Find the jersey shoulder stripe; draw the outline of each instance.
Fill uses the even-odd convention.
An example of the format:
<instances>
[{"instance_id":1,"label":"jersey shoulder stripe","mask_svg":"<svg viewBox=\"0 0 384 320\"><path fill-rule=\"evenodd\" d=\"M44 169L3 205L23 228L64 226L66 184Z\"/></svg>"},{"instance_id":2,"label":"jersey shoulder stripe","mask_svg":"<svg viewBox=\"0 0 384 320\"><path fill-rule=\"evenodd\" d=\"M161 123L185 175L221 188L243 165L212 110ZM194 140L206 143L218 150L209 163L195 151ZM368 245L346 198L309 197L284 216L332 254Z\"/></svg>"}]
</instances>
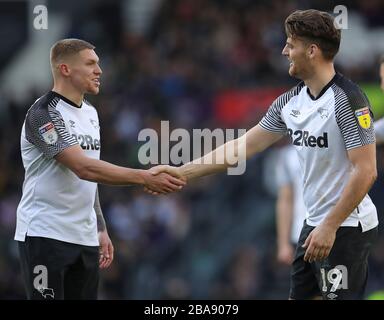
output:
<instances>
[{"instance_id":1,"label":"jersey shoulder stripe","mask_svg":"<svg viewBox=\"0 0 384 320\"><path fill-rule=\"evenodd\" d=\"M348 100L349 104L353 111L366 107L370 108L370 104L368 98L358 85L340 74L339 73L335 80L334 85L344 92L345 95Z\"/></svg>"},{"instance_id":2,"label":"jersey shoulder stripe","mask_svg":"<svg viewBox=\"0 0 384 320\"><path fill-rule=\"evenodd\" d=\"M259 123L261 127L269 131L280 133L285 133L287 129L284 121L282 120L281 115L282 110L294 96L297 96L305 85L302 80L300 83L286 92L282 94L277 98L274 101L263 118Z\"/></svg>"},{"instance_id":3,"label":"jersey shoulder stripe","mask_svg":"<svg viewBox=\"0 0 384 320\"><path fill-rule=\"evenodd\" d=\"M25 136L28 142L29 142L36 146L47 158L51 158L66 148L72 145L78 144L78 142L71 136L67 130L62 116L56 108L61 99L52 92L49 92L36 101L30 108L27 113L25 121Z\"/></svg>"},{"instance_id":4,"label":"jersey shoulder stripe","mask_svg":"<svg viewBox=\"0 0 384 320\"><path fill-rule=\"evenodd\" d=\"M331 87L334 93L335 103L335 113L336 121L339 127L345 143L347 150L365 145L370 144L375 142L373 123L370 123L369 127L364 128L360 125L356 115L356 111L364 108L368 108L371 117L373 120L373 115L370 109L370 104L368 99L364 93L359 87L358 85L341 75L337 76L335 81Z\"/></svg>"}]
</instances>

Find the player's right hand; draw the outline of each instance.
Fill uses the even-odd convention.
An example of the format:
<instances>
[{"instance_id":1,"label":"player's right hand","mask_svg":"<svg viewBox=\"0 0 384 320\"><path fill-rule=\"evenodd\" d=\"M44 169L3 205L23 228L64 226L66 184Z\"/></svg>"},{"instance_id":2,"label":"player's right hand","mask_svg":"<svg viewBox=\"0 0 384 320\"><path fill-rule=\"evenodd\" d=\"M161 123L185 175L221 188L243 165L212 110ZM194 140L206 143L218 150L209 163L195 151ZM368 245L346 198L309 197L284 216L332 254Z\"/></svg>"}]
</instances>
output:
<instances>
[{"instance_id":1,"label":"player's right hand","mask_svg":"<svg viewBox=\"0 0 384 320\"><path fill-rule=\"evenodd\" d=\"M160 165L153 167L148 170L155 176L161 173L167 173L181 180L185 181L187 180L185 176L183 176L181 172L179 167L175 167L167 165Z\"/></svg>"},{"instance_id":2,"label":"player's right hand","mask_svg":"<svg viewBox=\"0 0 384 320\"><path fill-rule=\"evenodd\" d=\"M181 190L185 186L186 182L183 180L175 177L169 174L164 172L158 173L155 176L151 171L147 170L144 175L144 191L151 194L155 195L162 194L166 194L171 192L175 192Z\"/></svg>"}]
</instances>

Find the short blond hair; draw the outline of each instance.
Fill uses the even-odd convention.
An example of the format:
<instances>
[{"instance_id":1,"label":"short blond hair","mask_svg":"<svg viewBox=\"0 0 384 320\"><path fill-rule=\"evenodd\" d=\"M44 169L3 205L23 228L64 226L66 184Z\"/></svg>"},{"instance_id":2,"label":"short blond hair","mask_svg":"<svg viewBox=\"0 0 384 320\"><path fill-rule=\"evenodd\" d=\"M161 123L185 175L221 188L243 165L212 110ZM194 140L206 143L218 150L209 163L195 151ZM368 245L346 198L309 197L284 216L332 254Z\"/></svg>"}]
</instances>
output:
<instances>
[{"instance_id":1,"label":"short blond hair","mask_svg":"<svg viewBox=\"0 0 384 320\"><path fill-rule=\"evenodd\" d=\"M67 58L76 54L85 49L91 49L91 50L95 49L95 46L86 41L73 38L68 39L63 39L57 42L51 47L50 52L50 61L52 69L59 63Z\"/></svg>"}]
</instances>

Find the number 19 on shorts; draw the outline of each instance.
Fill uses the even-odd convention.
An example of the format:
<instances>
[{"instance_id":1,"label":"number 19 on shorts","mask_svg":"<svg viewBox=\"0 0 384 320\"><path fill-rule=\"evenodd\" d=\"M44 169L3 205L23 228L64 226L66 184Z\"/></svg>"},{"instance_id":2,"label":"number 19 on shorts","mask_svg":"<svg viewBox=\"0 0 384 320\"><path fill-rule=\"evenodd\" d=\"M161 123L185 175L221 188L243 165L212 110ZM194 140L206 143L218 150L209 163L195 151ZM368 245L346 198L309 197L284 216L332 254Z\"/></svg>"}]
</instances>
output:
<instances>
[{"instance_id":1,"label":"number 19 on shorts","mask_svg":"<svg viewBox=\"0 0 384 320\"><path fill-rule=\"evenodd\" d=\"M322 283L322 291L325 292L329 291L330 292L335 292L336 290L343 289L348 289L348 272L346 266L342 265L338 265L334 268L327 271L326 271L325 267L320 269L321 273Z\"/></svg>"}]
</instances>

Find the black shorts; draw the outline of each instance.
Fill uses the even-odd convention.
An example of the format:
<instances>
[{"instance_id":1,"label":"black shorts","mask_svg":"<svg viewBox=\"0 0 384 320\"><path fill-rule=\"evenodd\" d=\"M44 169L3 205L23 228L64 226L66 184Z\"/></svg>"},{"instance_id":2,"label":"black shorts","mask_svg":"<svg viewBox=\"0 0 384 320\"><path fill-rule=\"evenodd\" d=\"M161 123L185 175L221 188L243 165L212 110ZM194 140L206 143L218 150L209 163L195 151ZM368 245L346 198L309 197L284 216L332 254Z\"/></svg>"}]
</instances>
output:
<instances>
[{"instance_id":1,"label":"black shorts","mask_svg":"<svg viewBox=\"0 0 384 320\"><path fill-rule=\"evenodd\" d=\"M378 227L362 233L361 226L355 227L341 227L337 230L335 242L327 259L320 262L305 262L303 258L306 250L302 246L310 233L314 228L304 223L297 246L294 260L292 265L290 298L295 300L308 299L320 296L328 300L363 299L368 275L368 257L371 249L377 237Z\"/></svg>"},{"instance_id":2,"label":"black shorts","mask_svg":"<svg viewBox=\"0 0 384 320\"><path fill-rule=\"evenodd\" d=\"M84 246L41 237L30 237L26 236L25 242L19 242L19 249L22 273L27 293L27 298L35 300L54 299L97 299L97 295L99 276L99 248L96 246Z\"/></svg>"}]
</instances>

